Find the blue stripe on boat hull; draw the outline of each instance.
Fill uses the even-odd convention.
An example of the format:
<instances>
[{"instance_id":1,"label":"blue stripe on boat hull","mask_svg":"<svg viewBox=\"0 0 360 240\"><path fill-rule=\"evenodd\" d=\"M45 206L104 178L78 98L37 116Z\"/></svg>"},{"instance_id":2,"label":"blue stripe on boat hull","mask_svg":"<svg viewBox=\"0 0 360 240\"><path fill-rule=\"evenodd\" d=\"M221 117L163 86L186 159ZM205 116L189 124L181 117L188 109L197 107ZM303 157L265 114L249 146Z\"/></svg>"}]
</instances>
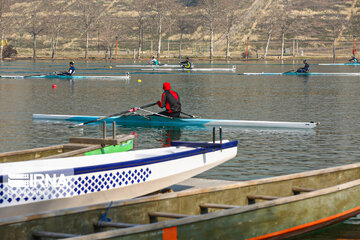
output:
<instances>
[{"instance_id":1,"label":"blue stripe on boat hull","mask_svg":"<svg viewBox=\"0 0 360 240\"><path fill-rule=\"evenodd\" d=\"M99 172L114 170L119 169L123 169L133 167L137 167L141 166L154 164L162 162L170 161L178 159L190 157L192 156L199 155L209 152L219 151L220 149L227 149L235 147L238 145L238 141L237 140L231 141L221 144L221 148L220 147L208 148L202 148L202 147L187 151L159 156L127 161L125 162L119 162L107 164L92 166L80 167L71 169L74 175L78 175ZM69 169L59 169L61 170L46 171L46 173L51 174L70 172ZM5 179L8 179L4 175L0 175L0 183L3 183ZM41 171L36 173L42 173Z\"/></svg>"}]
</instances>

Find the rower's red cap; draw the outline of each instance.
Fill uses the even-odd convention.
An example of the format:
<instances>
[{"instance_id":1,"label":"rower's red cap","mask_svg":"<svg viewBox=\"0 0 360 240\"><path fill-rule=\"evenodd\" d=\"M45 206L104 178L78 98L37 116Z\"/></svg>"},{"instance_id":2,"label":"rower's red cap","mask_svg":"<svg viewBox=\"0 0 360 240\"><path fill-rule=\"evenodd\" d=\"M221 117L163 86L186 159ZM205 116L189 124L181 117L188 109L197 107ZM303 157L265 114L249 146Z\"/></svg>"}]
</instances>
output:
<instances>
[{"instance_id":1,"label":"rower's red cap","mask_svg":"<svg viewBox=\"0 0 360 240\"><path fill-rule=\"evenodd\" d=\"M164 82L163 87L164 90L171 90L171 84L168 82Z\"/></svg>"}]
</instances>

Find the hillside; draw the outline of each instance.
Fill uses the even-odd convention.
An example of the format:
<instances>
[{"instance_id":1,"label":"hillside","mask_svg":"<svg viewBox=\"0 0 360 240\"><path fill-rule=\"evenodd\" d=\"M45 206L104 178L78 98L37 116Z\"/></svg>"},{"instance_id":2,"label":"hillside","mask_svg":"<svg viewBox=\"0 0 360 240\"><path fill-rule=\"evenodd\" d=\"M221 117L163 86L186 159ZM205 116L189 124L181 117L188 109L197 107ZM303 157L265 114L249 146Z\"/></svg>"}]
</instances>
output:
<instances>
[{"instance_id":1,"label":"hillside","mask_svg":"<svg viewBox=\"0 0 360 240\"><path fill-rule=\"evenodd\" d=\"M146 0L102 0L92 1L80 0L62 1L49 0L27 1L19 0L17 1L3 1L2 9L1 24L4 28L4 36L8 43L15 46L21 57L29 57L33 56L34 36L36 37L36 57L51 57L52 53L51 48L56 49L54 57L82 58L88 41L88 57L114 57L116 36L118 40L118 55L132 57L139 50L139 37L143 40L141 44L141 51L146 57L156 53L158 47L159 31L159 19L162 18L161 37L161 56L174 57L178 56L180 39L182 34L182 54L191 56L204 57L209 56L210 46L209 19L206 14L207 7L201 2L211 2L215 5L213 26L214 32L214 44L215 56L224 56L226 47L226 32L229 16L234 16L230 30L230 48L232 57L240 57L245 51L248 37L251 57L263 57L270 32L269 51L267 56L278 55L281 50L282 33L284 33L285 47L284 53L291 56L294 50L296 55L303 54L313 56L331 57L334 39L339 53L345 57L351 54L353 35L356 35L360 27L360 1L356 0L243 0L239 1L231 0L197 0L180 1L160 0L155 2Z\"/></svg>"}]
</instances>

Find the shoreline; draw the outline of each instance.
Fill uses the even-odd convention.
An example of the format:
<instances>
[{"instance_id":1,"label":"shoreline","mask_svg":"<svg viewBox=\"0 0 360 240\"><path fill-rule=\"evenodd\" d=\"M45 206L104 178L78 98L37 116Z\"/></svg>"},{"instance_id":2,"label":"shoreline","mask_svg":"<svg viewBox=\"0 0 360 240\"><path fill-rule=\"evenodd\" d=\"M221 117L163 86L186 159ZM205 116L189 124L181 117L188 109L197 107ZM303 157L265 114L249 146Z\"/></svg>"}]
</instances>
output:
<instances>
[{"instance_id":1,"label":"shoreline","mask_svg":"<svg viewBox=\"0 0 360 240\"><path fill-rule=\"evenodd\" d=\"M312 60L320 60L335 62L344 61L348 62L348 58L342 57L337 58L333 61L333 58L327 57L313 57L309 56L297 57L284 57L282 60L277 57L269 57L265 59L263 58L251 58L245 59L240 57L236 57L228 59L221 57L214 57L213 59L209 59L209 57L191 57L190 55L190 59L194 60L205 61L220 61L224 62L241 61L247 62L248 61L280 61L278 62L285 61L302 61L303 59ZM82 57L74 58L68 58L62 57L53 59L45 57L37 57L35 60L31 57L23 57L5 58L1 61L15 61L19 60L24 61L22 60L37 61L62 61L66 60L85 61L106 61L110 62L117 61L123 61L127 60L137 62L146 61L150 58L145 57L136 59L130 56L125 57L111 58L91 57L87 59ZM178 61L180 58L170 57L163 57L158 59L160 61Z\"/></svg>"}]
</instances>

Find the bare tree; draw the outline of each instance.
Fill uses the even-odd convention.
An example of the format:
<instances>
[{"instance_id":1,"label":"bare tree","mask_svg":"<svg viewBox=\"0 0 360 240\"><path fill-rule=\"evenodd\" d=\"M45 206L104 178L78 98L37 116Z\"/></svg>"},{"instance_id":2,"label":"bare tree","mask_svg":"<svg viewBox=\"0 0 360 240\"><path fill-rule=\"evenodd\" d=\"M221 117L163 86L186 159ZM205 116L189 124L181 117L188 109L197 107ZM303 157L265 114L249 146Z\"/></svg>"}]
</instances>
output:
<instances>
[{"instance_id":1,"label":"bare tree","mask_svg":"<svg viewBox=\"0 0 360 240\"><path fill-rule=\"evenodd\" d=\"M209 29L210 33L210 59L213 59L214 53L214 36L215 26L215 22L219 13L219 10L221 7L222 2L217 0L199 0L199 3L202 8L203 16L205 20L205 23L208 24Z\"/></svg>"},{"instance_id":2,"label":"bare tree","mask_svg":"<svg viewBox=\"0 0 360 240\"><path fill-rule=\"evenodd\" d=\"M284 50L285 40L285 35L288 30L292 24L295 20L290 14L290 8L288 3L285 4L287 5L282 6L281 10L279 12L280 15L279 16L277 19L277 26L279 26L281 37L281 53L280 58L283 59Z\"/></svg>"},{"instance_id":3,"label":"bare tree","mask_svg":"<svg viewBox=\"0 0 360 240\"><path fill-rule=\"evenodd\" d=\"M175 20L175 31L179 31L179 59L183 58L182 57L182 50L183 40L184 34L186 34L194 32L199 24L196 20L199 17L194 14L191 13L195 10L191 7L187 5L191 5L191 1L187 1L189 2L182 3L178 3L178 4L173 6L172 11L172 15Z\"/></svg>"},{"instance_id":4,"label":"bare tree","mask_svg":"<svg viewBox=\"0 0 360 240\"><path fill-rule=\"evenodd\" d=\"M89 35L92 28L99 19L99 17L104 10L104 6L101 1L78 0L78 6L81 13L80 18L80 22L81 22L83 26L83 32L85 35L86 40L85 41L85 59L88 59L89 41Z\"/></svg>"},{"instance_id":5,"label":"bare tree","mask_svg":"<svg viewBox=\"0 0 360 240\"><path fill-rule=\"evenodd\" d=\"M226 59L230 59L230 54L231 34L231 30L237 21L238 20L238 16L242 16L243 11L245 10L240 10L241 4L243 4L243 2L236 0L224 0L223 3L223 10L222 8L223 13L224 14L226 19L225 24L226 34L225 32L226 38Z\"/></svg>"},{"instance_id":6,"label":"bare tree","mask_svg":"<svg viewBox=\"0 0 360 240\"><path fill-rule=\"evenodd\" d=\"M37 10L35 9L30 18L30 23L27 29L27 30L31 35L33 39L33 58L35 61L36 57L37 41L37 37L46 29L44 24L43 23L44 19L43 19L37 15Z\"/></svg>"},{"instance_id":7,"label":"bare tree","mask_svg":"<svg viewBox=\"0 0 360 240\"><path fill-rule=\"evenodd\" d=\"M138 30L138 51L137 58L140 59L141 57L141 53L143 52L144 38L144 26L149 13L150 8L150 4L149 0L133 0L132 5L133 9L137 12L137 23L136 23Z\"/></svg>"},{"instance_id":8,"label":"bare tree","mask_svg":"<svg viewBox=\"0 0 360 240\"><path fill-rule=\"evenodd\" d=\"M10 19L5 16L8 11L9 13L9 4L7 0L0 0L0 23L1 39L0 56L1 59L3 59L3 50L5 35L5 31L8 21L6 20Z\"/></svg>"},{"instance_id":9,"label":"bare tree","mask_svg":"<svg viewBox=\"0 0 360 240\"><path fill-rule=\"evenodd\" d=\"M105 49L106 55L105 53L105 58L107 58L111 59L112 57L113 50L117 39L120 42L129 38L129 34L126 34L130 32L131 28L132 27L126 27L132 24L128 24L129 20L129 19L125 17L119 18L114 16L109 13L109 14L106 15L102 17L96 25L97 29L99 29L99 38L101 42L101 46ZM120 22L121 24L118 23Z\"/></svg>"},{"instance_id":10,"label":"bare tree","mask_svg":"<svg viewBox=\"0 0 360 240\"><path fill-rule=\"evenodd\" d=\"M166 18L168 20L167 18L170 11L171 5L174 3L170 0L158 0L154 2L153 7L153 11L155 12L158 23L158 27L157 32L158 38L157 57L158 58L160 58L161 50L162 39L163 29L163 22Z\"/></svg>"},{"instance_id":11,"label":"bare tree","mask_svg":"<svg viewBox=\"0 0 360 240\"><path fill-rule=\"evenodd\" d=\"M190 20L185 17L186 18L180 17L182 18L177 19L177 25L179 29L180 33L179 42L179 59L183 58L182 57L182 49L183 39L183 35L190 32L194 30L194 26L191 20Z\"/></svg>"},{"instance_id":12,"label":"bare tree","mask_svg":"<svg viewBox=\"0 0 360 240\"><path fill-rule=\"evenodd\" d=\"M330 24L331 31L332 35L332 43L333 61L337 60L336 59L336 46L338 38L341 33L343 26L343 25L345 21L342 19L338 17L338 15L331 12L328 12L326 15L327 20ZM353 30L351 25L349 28L349 30ZM354 32L355 34L355 31Z\"/></svg>"},{"instance_id":13,"label":"bare tree","mask_svg":"<svg viewBox=\"0 0 360 240\"><path fill-rule=\"evenodd\" d=\"M48 0L43 2L43 8L48 10L52 13L52 17L47 19L48 29L49 30L47 34L49 34L51 38L51 58L54 59L55 57L56 52L58 44L60 33L64 26L65 21L67 16L66 14L71 6L73 5L73 2L66 2L64 3L57 0Z\"/></svg>"},{"instance_id":14,"label":"bare tree","mask_svg":"<svg viewBox=\"0 0 360 240\"><path fill-rule=\"evenodd\" d=\"M264 23L267 35L267 39L266 44L264 51L264 59L268 58L267 57L269 47L272 34L273 31L276 25L281 13L282 12L278 11L278 6L276 5L272 5L268 12L268 15L265 16L266 20L263 21Z\"/></svg>"}]
</instances>

